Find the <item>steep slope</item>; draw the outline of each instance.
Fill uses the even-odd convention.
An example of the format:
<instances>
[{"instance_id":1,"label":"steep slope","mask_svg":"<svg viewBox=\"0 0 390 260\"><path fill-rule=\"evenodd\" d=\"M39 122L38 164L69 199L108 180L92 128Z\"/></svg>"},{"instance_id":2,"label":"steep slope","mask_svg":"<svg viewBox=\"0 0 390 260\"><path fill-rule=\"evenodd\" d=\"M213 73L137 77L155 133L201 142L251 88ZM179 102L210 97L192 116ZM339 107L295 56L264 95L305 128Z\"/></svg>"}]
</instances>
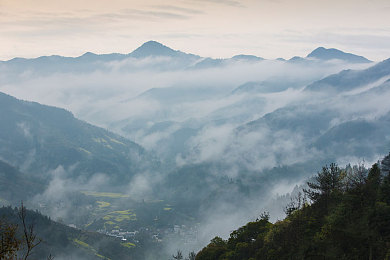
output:
<instances>
[{"instance_id":1,"label":"steep slope","mask_svg":"<svg viewBox=\"0 0 390 260\"><path fill-rule=\"evenodd\" d=\"M33 178L27 174L22 173L14 167L0 160L0 204L16 203L16 204L20 202L20 200L26 200L39 192L43 190L43 185Z\"/></svg>"},{"instance_id":2,"label":"steep slope","mask_svg":"<svg viewBox=\"0 0 390 260\"><path fill-rule=\"evenodd\" d=\"M238 127L235 137L238 143L245 143L248 138L257 145L249 146L244 151L250 154L256 154L259 159L271 153L262 153L257 147L262 147L266 150L272 149L272 153L279 154L275 158L276 162L282 164L291 160L311 161L316 153L325 160L335 160L345 154L371 160L376 156L390 149L390 140L387 134L390 128L389 121L390 106L387 101L390 94L390 60L386 60L365 70L346 71L333 75L309 85L303 93L299 102L295 102L271 112L258 119ZM237 149L237 145L232 145L225 151L233 151ZM275 146L280 146L281 149L273 150ZM307 91L312 89L318 89L318 91Z\"/></svg>"},{"instance_id":3,"label":"steep slope","mask_svg":"<svg viewBox=\"0 0 390 260\"><path fill-rule=\"evenodd\" d=\"M309 85L304 89L307 91L318 91L332 93L336 93L354 90L364 86L368 84L374 83L384 78L388 79L390 76L390 59L387 59L367 69L363 70L345 70L337 74L334 74L324 78Z\"/></svg>"},{"instance_id":4,"label":"steep slope","mask_svg":"<svg viewBox=\"0 0 390 260\"><path fill-rule=\"evenodd\" d=\"M83 175L90 176L95 173L104 173L109 175L112 182L118 182L129 179L136 171L141 169L143 162L147 163L146 154L143 148L138 145L108 131L91 125L77 119L69 112L63 109L41 105L33 102L22 101L0 92L0 117L2 121L0 128L0 157L10 164L16 166L24 172L32 173L39 177L43 177L46 172L55 169L60 166L69 170L75 176Z\"/></svg>"},{"instance_id":5,"label":"steep slope","mask_svg":"<svg viewBox=\"0 0 390 260\"><path fill-rule=\"evenodd\" d=\"M390 240L390 226L388 222L388 217L390 213L390 176L388 171L384 170L388 165L389 155L382 161L382 165L374 164L371 169L349 166L344 169L340 169L334 164L324 168L307 183L308 187L303 193L308 197L303 197L302 193L285 208L287 216L284 220L270 223L268 213L262 213L259 218L232 232L227 240L216 237L196 255L196 260L217 259L233 259L237 260L252 259L386 259L390 254L388 244Z\"/></svg>"},{"instance_id":6,"label":"steep slope","mask_svg":"<svg viewBox=\"0 0 390 260\"><path fill-rule=\"evenodd\" d=\"M389 115L377 119L373 121L367 120L352 120L338 125L328 130L315 141L314 146L321 151L331 154L331 153L335 156L340 156L346 153L352 154L360 158L364 158L369 154L373 155L381 151L385 151L389 148L388 131L390 127Z\"/></svg>"},{"instance_id":7,"label":"steep slope","mask_svg":"<svg viewBox=\"0 0 390 260\"><path fill-rule=\"evenodd\" d=\"M34 232L37 237L36 243L39 239L43 241L32 250L31 259L46 259L47 256L51 255L56 259L84 259L88 260L97 259L140 259L138 249L125 243L119 239L93 232L88 232L69 227L54 221L47 217L42 215L36 211L26 210L26 225L34 224ZM22 227L21 222L18 216L18 209L9 207L2 207L0 210L0 216L3 222L18 224L17 237L22 239Z\"/></svg>"}]
</instances>

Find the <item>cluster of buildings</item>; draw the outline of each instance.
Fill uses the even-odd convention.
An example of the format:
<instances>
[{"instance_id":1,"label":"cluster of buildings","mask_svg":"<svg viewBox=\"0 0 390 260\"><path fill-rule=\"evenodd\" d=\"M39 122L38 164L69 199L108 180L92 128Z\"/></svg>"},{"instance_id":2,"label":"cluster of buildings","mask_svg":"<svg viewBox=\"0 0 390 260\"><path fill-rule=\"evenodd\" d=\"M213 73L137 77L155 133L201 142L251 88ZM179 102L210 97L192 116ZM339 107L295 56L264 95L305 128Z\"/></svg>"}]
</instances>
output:
<instances>
[{"instance_id":1,"label":"cluster of buildings","mask_svg":"<svg viewBox=\"0 0 390 260\"><path fill-rule=\"evenodd\" d=\"M117 238L123 241L126 241L139 242L135 240L136 235L140 232L138 231L124 231L120 229L115 229L110 231L102 230L98 230L97 232L110 236Z\"/></svg>"},{"instance_id":2,"label":"cluster of buildings","mask_svg":"<svg viewBox=\"0 0 390 260\"><path fill-rule=\"evenodd\" d=\"M138 239L140 238L137 235L141 233L149 239L150 239L154 242L160 243L164 240L177 239L181 240L184 243L192 243L196 241L198 233L198 229L197 226L192 227L188 227L184 225L174 225L173 227L167 228L152 229L148 228L140 228L139 230L131 231L127 231L120 229L107 230L101 229L96 232L98 232L110 236L114 237L123 241L131 242L135 244L139 243Z\"/></svg>"}]
</instances>

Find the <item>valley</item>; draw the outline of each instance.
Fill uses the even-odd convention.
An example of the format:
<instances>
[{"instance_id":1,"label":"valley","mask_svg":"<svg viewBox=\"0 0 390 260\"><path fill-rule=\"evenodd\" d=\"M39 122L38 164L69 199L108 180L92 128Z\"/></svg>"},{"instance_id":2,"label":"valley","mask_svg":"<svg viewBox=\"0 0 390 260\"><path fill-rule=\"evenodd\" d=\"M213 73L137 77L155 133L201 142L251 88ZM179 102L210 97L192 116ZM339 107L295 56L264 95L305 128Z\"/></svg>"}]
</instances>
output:
<instances>
[{"instance_id":1,"label":"valley","mask_svg":"<svg viewBox=\"0 0 390 260\"><path fill-rule=\"evenodd\" d=\"M151 40L128 54L99 54L87 53L78 57L47 56L34 59L18 58L0 62L0 72L8 77L0 77L0 201L5 208L1 210L12 215L12 208L23 202L36 218L50 218L46 225L57 225L60 230L37 232L50 241L52 235L61 236L50 245L62 257L61 243L68 245L85 259L167 259L179 249L186 253L200 250L215 236L227 237L231 231L258 217L261 212L269 211L273 223L284 218L286 205L305 185L305 181L325 165L335 162L343 166L350 163L371 165L390 151L390 102L390 59L375 63L363 57L333 49L318 48L304 57L295 57L289 60L270 60L254 56L236 56L224 59L207 58L174 50ZM49 255L46 245L38 254Z\"/></svg>"}]
</instances>

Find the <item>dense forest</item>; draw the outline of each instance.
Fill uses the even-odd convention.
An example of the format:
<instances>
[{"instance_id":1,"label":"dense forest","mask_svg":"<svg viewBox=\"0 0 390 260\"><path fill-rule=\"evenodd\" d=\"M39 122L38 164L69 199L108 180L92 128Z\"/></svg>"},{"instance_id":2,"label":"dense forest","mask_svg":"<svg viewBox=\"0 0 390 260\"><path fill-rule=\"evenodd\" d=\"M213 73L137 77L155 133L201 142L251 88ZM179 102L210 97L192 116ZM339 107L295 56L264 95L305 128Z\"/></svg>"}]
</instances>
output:
<instances>
[{"instance_id":1,"label":"dense forest","mask_svg":"<svg viewBox=\"0 0 390 260\"><path fill-rule=\"evenodd\" d=\"M216 237L204 248L197 254L196 259L200 260L231 259L390 259L390 154L367 170L363 165L353 167L349 166L343 169L334 164L325 167L307 182L306 187L286 207L286 218L273 224L269 220L269 214L263 213L259 218L232 232L227 240Z\"/></svg>"}]
</instances>

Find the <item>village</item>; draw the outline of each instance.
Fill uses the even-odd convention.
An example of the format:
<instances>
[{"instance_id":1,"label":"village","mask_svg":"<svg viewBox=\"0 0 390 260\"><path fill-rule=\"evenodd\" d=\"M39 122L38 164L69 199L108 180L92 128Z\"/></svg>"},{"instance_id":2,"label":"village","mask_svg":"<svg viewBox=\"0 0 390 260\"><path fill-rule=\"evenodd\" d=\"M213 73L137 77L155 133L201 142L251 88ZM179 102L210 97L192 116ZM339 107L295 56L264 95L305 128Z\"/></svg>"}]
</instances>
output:
<instances>
[{"instance_id":1,"label":"village","mask_svg":"<svg viewBox=\"0 0 390 260\"><path fill-rule=\"evenodd\" d=\"M147 240L156 243L161 243L170 240L178 240L184 244L190 244L196 242L198 237L198 227L197 225L190 227L183 225L175 225L165 228L148 228L142 227L137 230L129 231L121 229L116 229L108 230L100 229L96 232L103 234L114 237L123 242L131 243L135 246L140 243L141 240Z\"/></svg>"}]
</instances>

